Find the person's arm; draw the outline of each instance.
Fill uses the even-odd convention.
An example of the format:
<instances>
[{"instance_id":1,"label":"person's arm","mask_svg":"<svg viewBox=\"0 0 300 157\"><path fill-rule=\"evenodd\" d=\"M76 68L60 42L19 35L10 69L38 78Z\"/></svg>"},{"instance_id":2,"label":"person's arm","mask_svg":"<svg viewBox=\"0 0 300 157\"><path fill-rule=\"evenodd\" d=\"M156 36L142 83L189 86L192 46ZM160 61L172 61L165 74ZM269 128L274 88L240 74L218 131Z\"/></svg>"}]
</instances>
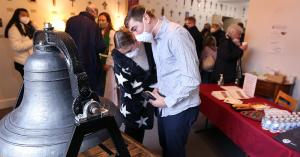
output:
<instances>
[{"instance_id":1,"label":"person's arm","mask_svg":"<svg viewBox=\"0 0 300 157\"><path fill-rule=\"evenodd\" d=\"M33 46L33 41L28 37L24 38L19 31L16 26L13 25L9 30L8 35L8 37L10 41L12 49L16 51L25 51L30 50Z\"/></svg>"},{"instance_id":2,"label":"person's arm","mask_svg":"<svg viewBox=\"0 0 300 157\"><path fill-rule=\"evenodd\" d=\"M241 49L237 46L232 43L229 42L231 41L225 41L225 45L221 45L221 47L219 48L223 49L219 51L223 51L223 55L225 60L228 61L234 61L240 58L243 54L243 50Z\"/></svg>"},{"instance_id":3,"label":"person's arm","mask_svg":"<svg viewBox=\"0 0 300 157\"><path fill-rule=\"evenodd\" d=\"M175 35L170 39L168 46L171 49L172 53L175 57L177 62L175 66L177 66L181 75L177 78L172 79L176 79L179 85L177 89L174 89L174 91L171 95L167 95L165 98L165 102L167 107L171 107L175 105L177 103L188 97L193 90L197 90L201 80L200 78L199 69L199 62L198 60L195 46L191 36L187 32L181 31L177 34L173 34Z\"/></svg>"},{"instance_id":4,"label":"person's arm","mask_svg":"<svg viewBox=\"0 0 300 157\"><path fill-rule=\"evenodd\" d=\"M117 50L113 50L112 52L112 56L113 62L117 65L113 67L114 75L115 75L115 79L117 84L120 89L122 96L126 93L123 92L130 94L134 93L131 85L132 79L132 69L128 69L124 67L129 67L121 63L121 61L123 57L118 54Z\"/></svg>"},{"instance_id":5,"label":"person's arm","mask_svg":"<svg viewBox=\"0 0 300 157\"><path fill-rule=\"evenodd\" d=\"M112 51L115 47L114 42L114 36L115 32L114 30L110 30L109 37L109 47L108 56L106 61L106 65L113 66L113 60L111 56Z\"/></svg>"}]
</instances>

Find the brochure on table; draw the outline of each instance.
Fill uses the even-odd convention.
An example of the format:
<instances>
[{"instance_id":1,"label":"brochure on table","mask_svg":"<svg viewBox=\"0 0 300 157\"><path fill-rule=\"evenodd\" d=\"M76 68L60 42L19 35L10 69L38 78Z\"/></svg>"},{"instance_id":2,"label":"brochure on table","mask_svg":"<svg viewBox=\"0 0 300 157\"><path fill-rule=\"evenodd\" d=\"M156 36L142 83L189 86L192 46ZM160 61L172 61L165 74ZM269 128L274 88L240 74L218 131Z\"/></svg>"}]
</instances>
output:
<instances>
[{"instance_id":1,"label":"brochure on table","mask_svg":"<svg viewBox=\"0 0 300 157\"><path fill-rule=\"evenodd\" d=\"M221 91L213 91L211 94L215 97L220 100L231 99L248 99L254 97L255 89L256 88L257 76L256 76L252 74L246 73L245 76L243 87L242 89L236 86L221 86L221 88L225 90Z\"/></svg>"}]
</instances>

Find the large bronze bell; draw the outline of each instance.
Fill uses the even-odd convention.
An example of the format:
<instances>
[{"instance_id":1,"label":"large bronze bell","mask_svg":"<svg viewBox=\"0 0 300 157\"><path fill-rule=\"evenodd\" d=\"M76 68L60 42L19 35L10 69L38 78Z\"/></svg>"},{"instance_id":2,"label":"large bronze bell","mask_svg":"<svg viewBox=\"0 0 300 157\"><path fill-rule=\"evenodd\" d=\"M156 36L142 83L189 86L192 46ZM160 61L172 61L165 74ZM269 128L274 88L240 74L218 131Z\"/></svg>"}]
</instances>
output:
<instances>
[{"instance_id":1,"label":"large bronze bell","mask_svg":"<svg viewBox=\"0 0 300 157\"><path fill-rule=\"evenodd\" d=\"M96 104L100 103L99 98L90 89L86 81L87 77L78 60L76 54L77 49L71 37L65 33L61 32L52 32L49 23L43 31L38 31L34 37L34 52L32 56L28 58L24 69L25 73L24 78L24 94L23 98L14 110L2 119L0 123L0 157L60 157L64 156L68 148L74 132L75 124L75 115L83 115L82 111L85 103L89 100L93 100ZM102 140L109 137L104 129L84 139L83 143L81 146L81 151L86 149L92 146L96 146Z\"/></svg>"}]
</instances>

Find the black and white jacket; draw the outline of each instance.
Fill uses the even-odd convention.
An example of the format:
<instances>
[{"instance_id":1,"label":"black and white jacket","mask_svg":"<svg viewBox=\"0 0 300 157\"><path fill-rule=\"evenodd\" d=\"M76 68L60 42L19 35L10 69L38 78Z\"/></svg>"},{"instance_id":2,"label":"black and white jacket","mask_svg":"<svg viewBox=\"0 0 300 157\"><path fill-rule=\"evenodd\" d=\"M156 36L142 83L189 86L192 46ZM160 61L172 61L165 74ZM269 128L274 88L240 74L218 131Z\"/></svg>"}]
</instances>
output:
<instances>
[{"instance_id":1,"label":"black and white jacket","mask_svg":"<svg viewBox=\"0 0 300 157\"><path fill-rule=\"evenodd\" d=\"M156 72L156 68L153 57L152 53L151 44L147 43L144 43L147 58L149 66L149 70L146 71L140 67L137 63L130 58L120 52L116 49L112 50L112 55L114 62L114 71L117 83L119 87L121 96L121 103L120 110L124 117L125 121L125 125L132 128L151 129L153 126L154 107L141 96L142 91L152 91L149 86L157 82Z\"/></svg>"}]
</instances>

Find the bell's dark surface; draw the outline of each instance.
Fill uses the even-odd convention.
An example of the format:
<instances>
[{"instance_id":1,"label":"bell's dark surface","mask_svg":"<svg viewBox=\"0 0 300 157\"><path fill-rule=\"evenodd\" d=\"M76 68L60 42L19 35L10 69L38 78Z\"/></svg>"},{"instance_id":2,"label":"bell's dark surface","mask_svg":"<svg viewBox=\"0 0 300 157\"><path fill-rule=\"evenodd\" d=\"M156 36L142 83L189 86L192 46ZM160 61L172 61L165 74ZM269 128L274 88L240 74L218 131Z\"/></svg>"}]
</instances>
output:
<instances>
[{"instance_id":1,"label":"bell's dark surface","mask_svg":"<svg viewBox=\"0 0 300 157\"><path fill-rule=\"evenodd\" d=\"M0 121L0 157L63 157L68 148L68 145L72 137L75 126L74 114L72 109L73 97L67 63L65 57L62 52L54 46L37 44L34 51L33 55L29 57L25 65L24 86L24 95L20 105ZM85 138L81 147L82 150L100 143L98 142L104 138L108 138L106 130L102 130L98 134Z\"/></svg>"},{"instance_id":2,"label":"bell's dark surface","mask_svg":"<svg viewBox=\"0 0 300 157\"><path fill-rule=\"evenodd\" d=\"M24 78L24 94L23 99L19 107L14 110L1 120L0 129L0 147L1 151L0 156L7 157L16 157L21 156L28 157L57 156L62 156L72 135L74 127L74 115L72 111L72 102L73 100L68 70L64 57L58 50L53 47L48 47L48 50L36 50L32 56L27 61L24 69L25 73Z\"/></svg>"}]
</instances>

